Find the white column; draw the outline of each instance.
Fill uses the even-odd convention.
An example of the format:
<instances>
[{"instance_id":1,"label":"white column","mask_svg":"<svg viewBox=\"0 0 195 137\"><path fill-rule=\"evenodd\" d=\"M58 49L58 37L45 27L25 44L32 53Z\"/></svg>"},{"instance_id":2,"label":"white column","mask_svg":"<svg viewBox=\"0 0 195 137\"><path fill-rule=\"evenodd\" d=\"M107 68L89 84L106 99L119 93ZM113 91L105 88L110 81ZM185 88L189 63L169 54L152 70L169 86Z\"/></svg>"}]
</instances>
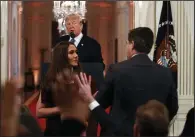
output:
<instances>
[{"instance_id":1,"label":"white column","mask_svg":"<svg viewBox=\"0 0 195 137\"><path fill-rule=\"evenodd\" d=\"M183 129L184 124L186 119L186 115L190 108L194 107L194 29L194 2L188 1L171 1L172 14L174 27L176 45L177 49L178 67L178 86L179 106L179 110L174 124L171 128L170 133L171 136L176 136L180 135L180 134ZM162 1L156 1L156 26L158 26L158 24L160 17L162 6Z\"/></svg>"},{"instance_id":2,"label":"white column","mask_svg":"<svg viewBox=\"0 0 195 137\"><path fill-rule=\"evenodd\" d=\"M19 59L18 50L16 49L20 48L18 46L18 14L18 1L8 1L8 78L15 77L17 77L19 74L19 65L18 63Z\"/></svg>"},{"instance_id":3,"label":"white column","mask_svg":"<svg viewBox=\"0 0 195 137\"><path fill-rule=\"evenodd\" d=\"M106 18L108 18L105 14L105 16L100 17L99 28L99 40L101 45L102 55L104 59L104 63L107 64L108 64L108 59L106 55L107 53L108 55L108 41L109 37L108 28L108 21L110 21Z\"/></svg>"},{"instance_id":4,"label":"white column","mask_svg":"<svg viewBox=\"0 0 195 137\"><path fill-rule=\"evenodd\" d=\"M118 38L118 62L120 62L126 59L127 59L127 58L126 41L128 40L129 24L129 1L116 1L116 11L115 15L116 21L115 20L116 24L115 23L116 27L116 31L115 33L117 40Z\"/></svg>"},{"instance_id":5,"label":"white column","mask_svg":"<svg viewBox=\"0 0 195 137\"><path fill-rule=\"evenodd\" d=\"M44 2L36 2L32 1L34 2L25 2L24 5L24 13L23 11L24 17L24 33L25 39L27 42L25 46L28 55L25 57L27 58L26 65L26 73L30 67L31 69L32 67L33 75L34 75L35 85L39 84L40 76L41 61L41 57L40 50L42 49L46 49L48 50L47 54L45 54L46 59L48 60L44 60L50 62L50 58L51 52L50 53L51 44L51 29L52 25L51 24L53 17L52 9L53 7L53 3L52 1Z\"/></svg>"},{"instance_id":6,"label":"white column","mask_svg":"<svg viewBox=\"0 0 195 137\"><path fill-rule=\"evenodd\" d=\"M17 40L18 44L18 50L17 48L18 56L18 75L20 76L24 75L24 54L23 49L24 51L23 41L23 37L22 39L23 35L23 26L22 28L23 22L23 9L22 5L23 6L21 1L18 1L17 10L18 21L17 24L18 24L17 27L18 33L17 37L18 41Z\"/></svg>"},{"instance_id":7,"label":"white column","mask_svg":"<svg viewBox=\"0 0 195 137\"><path fill-rule=\"evenodd\" d=\"M135 12L135 28L140 27L149 27L153 32L156 39L155 31L156 33L156 28L155 23L156 25L156 20L155 3L157 2L153 1L136 1L134 2ZM153 60L154 45L150 53L149 54L150 59Z\"/></svg>"},{"instance_id":8,"label":"white column","mask_svg":"<svg viewBox=\"0 0 195 137\"><path fill-rule=\"evenodd\" d=\"M6 1L1 1L1 84L3 84L7 78L8 76L8 57L7 59L8 53L7 55L8 51L7 38L8 20L8 2Z\"/></svg>"}]
</instances>

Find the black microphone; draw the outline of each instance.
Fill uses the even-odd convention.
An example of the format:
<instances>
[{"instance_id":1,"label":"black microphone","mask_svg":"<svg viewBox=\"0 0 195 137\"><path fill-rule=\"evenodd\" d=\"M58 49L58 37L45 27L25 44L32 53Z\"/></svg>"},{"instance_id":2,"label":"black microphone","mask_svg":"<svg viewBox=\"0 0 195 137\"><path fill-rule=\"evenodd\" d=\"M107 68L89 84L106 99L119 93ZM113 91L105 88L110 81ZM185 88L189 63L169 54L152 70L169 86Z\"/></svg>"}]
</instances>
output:
<instances>
[{"instance_id":1,"label":"black microphone","mask_svg":"<svg viewBox=\"0 0 195 137\"><path fill-rule=\"evenodd\" d=\"M69 35L70 35L70 37L74 39L75 37L75 35L73 31L71 31Z\"/></svg>"}]
</instances>

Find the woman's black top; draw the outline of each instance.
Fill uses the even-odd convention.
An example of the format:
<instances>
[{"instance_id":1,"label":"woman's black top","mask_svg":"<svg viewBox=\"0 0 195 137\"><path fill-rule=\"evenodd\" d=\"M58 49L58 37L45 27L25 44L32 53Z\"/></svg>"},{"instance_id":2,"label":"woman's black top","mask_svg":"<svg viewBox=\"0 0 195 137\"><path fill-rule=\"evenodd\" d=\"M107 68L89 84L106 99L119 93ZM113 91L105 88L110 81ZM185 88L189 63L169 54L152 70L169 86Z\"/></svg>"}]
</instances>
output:
<instances>
[{"instance_id":1,"label":"woman's black top","mask_svg":"<svg viewBox=\"0 0 195 137\"><path fill-rule=\"evenodd\" d=\"M60 114L55 114L57 115L48 116L46 119L46 126L45 133L43 133L47 136L60 136L61 134L61 129L62 125L60 117ZM41 94L41 102L48 108L56 107L55 102L54 104L53 96L51 88L43 88Z\"/></svg>"}]
</instances>

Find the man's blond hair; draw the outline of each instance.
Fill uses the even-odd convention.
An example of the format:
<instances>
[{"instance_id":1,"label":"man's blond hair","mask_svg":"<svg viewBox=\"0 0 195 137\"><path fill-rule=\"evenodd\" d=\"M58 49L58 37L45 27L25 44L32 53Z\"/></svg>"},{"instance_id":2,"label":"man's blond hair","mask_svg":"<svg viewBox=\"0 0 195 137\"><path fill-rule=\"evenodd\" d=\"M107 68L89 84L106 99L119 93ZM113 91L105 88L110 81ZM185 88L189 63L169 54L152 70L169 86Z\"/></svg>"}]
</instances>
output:
<instances>
[{"instance_id":1,"label":"man's blond hair","mask_svg":"<svg viewBox=\"0 0 195 137\"><path fill-rule=\"evenodd\" d=\"M68 21L70 18L79 19L80 22L82 22L82 17L77 13L72 13L68 15L67 15L65 19L65 21Z\"/></svg>"}]
</instances>

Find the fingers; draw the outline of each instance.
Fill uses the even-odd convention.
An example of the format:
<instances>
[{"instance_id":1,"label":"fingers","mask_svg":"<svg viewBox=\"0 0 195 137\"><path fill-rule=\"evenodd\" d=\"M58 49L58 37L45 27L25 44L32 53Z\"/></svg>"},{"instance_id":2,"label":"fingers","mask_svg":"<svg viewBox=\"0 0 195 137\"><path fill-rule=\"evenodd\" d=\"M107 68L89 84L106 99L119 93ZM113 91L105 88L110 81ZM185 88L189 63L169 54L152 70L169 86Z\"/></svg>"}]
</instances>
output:
<instances>
[{"instance_id":1,"label":"fingers","mask_svg":"<svg viewBox=\"0 0 195 137\"><path fill-rule=\"evenodd\" d=\"M80 77L82 85L83 84L87 84L85 82L84 75L81 71L80 73Z\"/></svg>"},{"instance_id":2,"label":"fingers","mask_svg":"<svg viewBox=\"0 0 195 137\"><path fill-rule=\"evenodd\" d=\"M80 88L82 85L81 81L78 75L75 75L75 80L79 86Z\"/></svg>"},{"instance_id":3,"label":"fingers","mask_svg":"<svg viewBox=\"0 0 195 137\"><path fill-rule=\"evenodd\" d=\"M88 80L86 74L84 72L83 77L84 75L84 80L85 84L88 84Z\"/></svg>"},{"instance_id":4,"label":"fingers","mask_svg":"<svg viewBox=\"0 0 195 137\"><path fill-rule=\"evenodd\" d=\"M87 84L91 85L91 76L89 76L89 80L86 75L86 74L81 72L80 75L81 83L86 85Z\"/></svg>"},{"instance_id":5,"label":"fingers","mask_svg":"<svg viewBox=\"0 0 195 137\"><path fill-rule=\"evenodd\" d=\"M61 88L65 88L67 86L67 82L71 84L72 78L69 73L68 75L66 70L65 72L64 70L64 72L57 75L56 82L58 83L57 86L59 86L60 90ZM76 83L77 81L78 86L80 87L84 85L91 85L91 77L90 75L88 79L86 75L86 74L82 72L81 71L79 75L74 75L73 79L74 79ZM65 84L62 84L63 83Z\"/></svg>"},{"instance_id":6,"label":"fingers","mask_svg":"<svg viewBox=\"0 0 195 137\"><path fill-rule=\"evenodd\" d=\"M89 84L90 85L91 85L91 81L92 79L90 74L88 82Z\"/></svg>"}]
</instances>

